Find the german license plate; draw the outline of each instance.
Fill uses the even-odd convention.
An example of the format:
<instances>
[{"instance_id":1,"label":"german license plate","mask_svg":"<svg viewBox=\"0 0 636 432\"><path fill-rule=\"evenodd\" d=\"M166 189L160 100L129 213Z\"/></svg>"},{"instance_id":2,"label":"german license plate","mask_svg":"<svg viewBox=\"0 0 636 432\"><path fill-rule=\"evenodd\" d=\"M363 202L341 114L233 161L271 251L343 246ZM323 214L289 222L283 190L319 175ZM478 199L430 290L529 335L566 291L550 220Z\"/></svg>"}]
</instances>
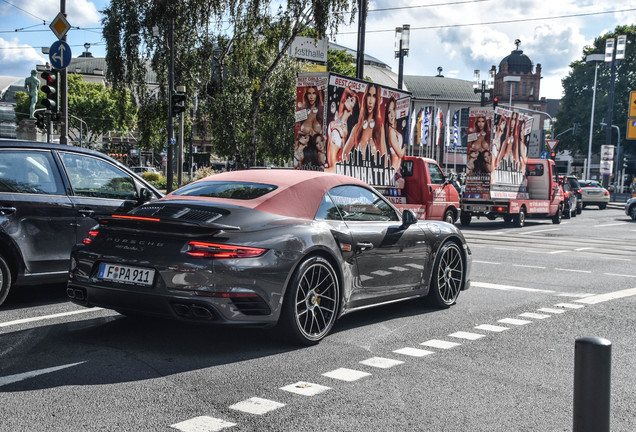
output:
<instances>
[{"instance_id":1,"label":"german license plate","mask_svg":"<svg viewBox=\"0 0 636 432\"><path fill-rule=\"evenodd\" d=\"M482 212L487 210L486 206L480 205L472 205L471 207L471 211Z\"/></svg>"},{"instance_id":2,"label":"german license plate","mask_svg":"<svg viewBox=\"0 0 636 432\"><path fill-rule=\"evenodd\" d=\"M151 286L153 283L155 273L154 269L136 267L107 263L102 263L100 266L98 276L100 279L122 283L146 286Z\"/></svg>"}]
</instances>

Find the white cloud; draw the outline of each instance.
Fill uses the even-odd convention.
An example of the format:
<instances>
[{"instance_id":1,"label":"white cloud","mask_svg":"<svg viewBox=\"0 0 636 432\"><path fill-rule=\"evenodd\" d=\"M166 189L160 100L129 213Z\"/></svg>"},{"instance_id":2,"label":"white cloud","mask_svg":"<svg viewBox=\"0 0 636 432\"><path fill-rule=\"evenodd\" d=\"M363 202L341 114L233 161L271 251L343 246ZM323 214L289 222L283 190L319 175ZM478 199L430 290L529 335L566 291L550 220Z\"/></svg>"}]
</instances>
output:
<instances>
[{"instance_id":1,"label":"white cloud","mask_svg":"<svg viewBox=\"0 0 636 432\"><path fill-rule=\"evenodd\" d=\"M97 9L94 2L86 0L69 0L67 3L67 18L70 24L74 26L100 25L102 16Z\"/></svg>"},{"instance_id":2,"label":"white cloud","mask_svg":"<svg viewBox=\"0 0 636 432\"><path fill-rule=\"evenodd\" d=\"M27 74L34 68L36 64L43 64L45 60L35 49L29 46L19 43L18 39L14 38L10 40L0 38L0 75L5 76L9 76L26 77L25 70Z\"/></svg>"}]
</instances>

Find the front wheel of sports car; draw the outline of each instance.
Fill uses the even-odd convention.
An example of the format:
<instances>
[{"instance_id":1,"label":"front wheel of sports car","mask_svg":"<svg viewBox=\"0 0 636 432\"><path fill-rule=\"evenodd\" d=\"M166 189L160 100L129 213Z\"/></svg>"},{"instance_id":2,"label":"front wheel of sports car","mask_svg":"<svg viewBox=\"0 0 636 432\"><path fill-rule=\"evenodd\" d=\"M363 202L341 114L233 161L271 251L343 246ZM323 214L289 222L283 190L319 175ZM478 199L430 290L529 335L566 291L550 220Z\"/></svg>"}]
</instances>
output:
<instances>
[{"instance_id":1,"label":"front wheel of sports car","mask_svg":"<svg viewBox=\"0 0 636 432\"><path fill-rule=\"evenodd\" d=\"M434 305L441 308L447 308L454 304L458 296L462 286L465 270L465 262L461 251L458 245L452 241L448 241L442 245L434 264L429 298Z\"/></svg>"},{"instance_id":2,"label":"front wheel of sports car","mask_svg":"<svg viewBox=\"0 0 636 432\"><path fill-rule=\"evenodd\" d=\"M287 289L279 323L281 328L293 341L306 345L316 344L328 334L334 325L338 312L340 300L340 290L338 278L331 264L324 258L316 256L307 259L300 264L296 270Z\"/></svg>"},{"instance_id":3,"label":"front wheel of sports car","mask_svg":"<svg viewBox=\"0 0 636 432\"><path fill-rule=\"evenodd\" d=\"M11 285L11 273L9 267L7 263L2 255L0 255L0 306L4 302L9 292Z\"/></svg>"}]
</instances>

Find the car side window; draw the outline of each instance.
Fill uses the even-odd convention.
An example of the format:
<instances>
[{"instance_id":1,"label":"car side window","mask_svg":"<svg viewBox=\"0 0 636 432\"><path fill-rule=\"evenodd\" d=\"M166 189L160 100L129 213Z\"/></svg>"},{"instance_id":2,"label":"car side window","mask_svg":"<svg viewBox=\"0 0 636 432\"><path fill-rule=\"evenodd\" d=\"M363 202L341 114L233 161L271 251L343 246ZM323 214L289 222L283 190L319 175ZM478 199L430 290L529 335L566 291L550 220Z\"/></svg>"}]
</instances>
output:
<instances>
[{"instance_id":1,"label":"car side window","mask_svg":"<svg viewBox=\"0 0 636 432\"><path fill-rule=\"evenodd\" d=\"M352 185L346 186L338 186L329 190L329 195L332 201L335 205L345 221L399 221L400 218L397 212L380 196L371 190L358 186Z\"/></svg>"},{"instance_id":2,"label":"car side window","mask_svg":"<svg viewBox=\"0 0 636 432\"><path fill-rule=\"evenodd\" d=\"M329 194L326 194L323 199L317 212L315 219L318 220L337 220L341 222L342 218L340 214L336 205Z\"/></svg>"},{"instance_id":3,"label":"car side window","mask_svg":"<svg viewBox=\"0 0 636 432\"><path fill-rule=\"evenodd\" d=\"M24 150L15 150L8 149L0 151L0 192L64 195L64 188L56 166L50 151Z\"/></svg>"},{"instance_id":4,"label":"car side window","mask_svg":"<svg viewBox=\"0 0 636 432\"><path fill-rule=\"evenodd\" d=\"M135 185L132 177L122 170L106 161L97 158L92 156L67 152L59 152L67 172L71 186L75 195L80 196L99 198L120 199L134 199L137 195Z\"/></svg>"},{"instance_id":5,"label":"car side window","mask_svg":"<svg viewBox=\"0 0 636 432\"><path fill-rule=\"evenodd\" d=\"M431 181L432 184L441 185L443 185L445 181L445 177L443 173L440 168L436 164L428 163L428 165Z\"/></svg>"}]
</instances>

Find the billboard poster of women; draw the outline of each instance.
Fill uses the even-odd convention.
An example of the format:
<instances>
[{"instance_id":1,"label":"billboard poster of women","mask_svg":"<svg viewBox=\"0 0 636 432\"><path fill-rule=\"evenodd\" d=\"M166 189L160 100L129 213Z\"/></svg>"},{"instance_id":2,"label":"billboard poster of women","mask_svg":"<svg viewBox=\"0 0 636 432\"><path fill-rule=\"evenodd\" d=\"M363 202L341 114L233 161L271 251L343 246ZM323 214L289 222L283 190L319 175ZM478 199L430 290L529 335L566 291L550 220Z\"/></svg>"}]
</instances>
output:
<instances>
[{"instance_id":1,"label":"billboard poster of women","mask_svg":"<svg viewBox=\"0 0 636 432\"><path fill-rule=\"evenodd\" d=\"M469 198L489 198L490 185L492 166L491 143L491 132L493 113L492 109L482 108L471 108L469 112L468 137L467 141L466 184L465 196Z\"/></svg>"},{"instance_id":2,"label":"billboard poster of women","mask_svg":"<svg viewBox=\"0 0 636 432\"><path fill-rule=\"evenodd\" d=\"M492 133L491 155L492 153L491 192L491 198L509 198L528 199L527 191L526 168L528 156L528 144L534 118L499 107L494 110L494 123L495 127Z\"/></svg>"},{"instance_id":3,"label":"billboard poster of women","mask_svg":"<svg viewBox=\"0 0 636 432\"><path fill-rule=\"evenodd\" d=\"M326 76L302 76L297 78L296 88L297 92L294 155L294 166L309 169L323 169L327 164L326 143L325 132L326 128L325 101L328 80Z\"/></svg>"},{"instance_id":4,"label":"billboard poster of women","mask_svg":"<svg viewBox=\"0 0 636 432\"><path fill-rule=\"evenodd\" d=\"M368 82L361 81L348 77L330 74L326 103L327 107L326 114L327 161L324 170L355 177L373 186L386 187L399 187L401 178L399 172L406 142L410 102L410 94Z\"/></svg>"}]
</instances>

